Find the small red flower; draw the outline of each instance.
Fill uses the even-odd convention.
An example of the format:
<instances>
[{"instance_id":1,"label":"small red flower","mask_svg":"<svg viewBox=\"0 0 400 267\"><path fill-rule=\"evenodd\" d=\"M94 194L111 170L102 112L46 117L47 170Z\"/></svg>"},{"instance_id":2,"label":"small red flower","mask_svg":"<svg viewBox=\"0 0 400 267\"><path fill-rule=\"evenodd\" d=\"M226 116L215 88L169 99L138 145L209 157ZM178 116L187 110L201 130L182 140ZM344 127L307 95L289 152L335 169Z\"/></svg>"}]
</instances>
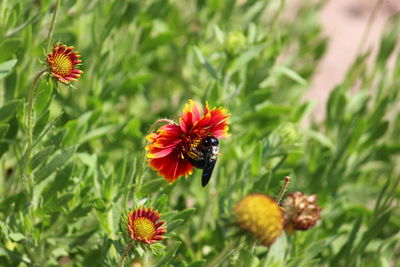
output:
<instances>
[{"instance_id":1,"label":"small red flower","mask_svg":"<svg viewBox=\"0 0 400 267\"><path fill-rule=\"evenodd\" d=\"M182 116L179 120L179 124L169 124L160 127L156 133L150 134L146 137L150 144L145 148L148 150L147 156L149 160L149 164L151 168L158 171L158 174L164 176L166 180L171 183L181 176L191 174L193 167L188 158L187 153L200 145L201 140L208 136L212 136L218 139L229 137L228 130L228 121L229 115L225 109L221 108L216 108L210 109L207 102L204 112L202 112L202 107L189 99L189 103L185 105Z\"/></svg>"},{"instance_id":2,"label":"small red flower","mask_svg":"<svg viewBox=\"0 0 400 267\"><path fill-rule=\"evenodd\" d=\"M132 240L139 241L146 244L151 244L163 239L166 232L166 228L161 226L165 225L165 221L159 221L161 215L156 211L158 210L153 211L152 208L138 208L133 212L129 212L128 216L127 227L130 236Z\"/></svg>"},{"instance_id":3,"label":"small red flower","mask_svg":"<svg viewBox=\"0 0 400 267\"><path fill-rule=\"evenodd\" d=\"M46 56L50 70L50 74L56 79L64 84L68 84L72 81L76 81L84 71L77 69L81 62L79 53L72 50L76 49L72 46L68 47L65 45L60 46L60 43L56 43L53 48L52 52Z\"/></svg>"}]
</instances>

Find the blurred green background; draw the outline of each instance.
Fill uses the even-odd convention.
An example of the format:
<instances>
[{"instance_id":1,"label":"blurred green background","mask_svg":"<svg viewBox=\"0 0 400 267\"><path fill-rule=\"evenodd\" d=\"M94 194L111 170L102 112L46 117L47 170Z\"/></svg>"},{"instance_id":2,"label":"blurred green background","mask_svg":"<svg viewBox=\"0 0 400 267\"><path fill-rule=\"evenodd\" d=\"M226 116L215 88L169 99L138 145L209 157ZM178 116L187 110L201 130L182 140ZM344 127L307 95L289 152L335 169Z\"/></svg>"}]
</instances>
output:
<instances>
[{"instance_id":1,"label":"blurred green background","mask_svg":"<svg viewBox=\"0 0 400 267\"><path fill-rule=\"evenodd\" d=\"M333 89L325 106L324 117L319 123L313 120L313 104L303 100L320 60L326 51L328 40L322 35L318 17L324 1L306 1L291 7L291 1L179 0L117 1L61 1L52 41L75 46L82 56L84 73L73 89L62 85L56 87L43 78L37 88L34 109L33 150L31 157L26 154L27 137L26 118L27 97L34 77L45 61L47 36L57 1L1 0L0 5L0 77L1 102L0 115L0 241L0 266L116 266L126 244L126 234L120 230L121 214L143 204L153 206L163 213L168 227L168 239L147 249L139 246L133 248L127 262L139 261L142 266L299 266L397 266L400 255L399 163L400 145L398 134L400 130L399 96L400 62L398 45L399 15L393 15L386 25L377 52L361 51L341 83ZM209 186L201 189L199 169L187 179L180 179L171 185L143 164L145 137L152 123L160 118L177 119L188 99L227 108L231 114L231 137L221 141L221 154ZM323 208L321 222L311 230L290 236L283 235L269 250L244 237L237 242L232 206L246 194L256 191L276 197L285 174L292 178L289 190L318 195L319 205Z\"/></svg>"}]
</instances>

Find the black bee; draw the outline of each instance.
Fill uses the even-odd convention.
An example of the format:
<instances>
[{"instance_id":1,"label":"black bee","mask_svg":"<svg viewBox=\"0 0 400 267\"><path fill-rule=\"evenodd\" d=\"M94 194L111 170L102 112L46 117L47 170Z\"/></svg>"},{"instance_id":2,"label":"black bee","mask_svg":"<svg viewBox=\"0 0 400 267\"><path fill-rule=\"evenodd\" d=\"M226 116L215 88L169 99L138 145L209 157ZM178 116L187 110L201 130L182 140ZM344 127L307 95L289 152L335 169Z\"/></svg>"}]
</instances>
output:
<instances>
[{"instance_id":1,"label":"black bee","mask_svg":"<svg viewBox=\"0 0 400 267\"><path fill-rule=\"evenodd\" d=\"M210 179L218 157L219 149L219 140L213 136L208 136L200 141L198 145L191 148L187 155L191 164L196 168L203 169L202 178L202 186L205 187L208 183Z\"/></svg>"}]
</instances>

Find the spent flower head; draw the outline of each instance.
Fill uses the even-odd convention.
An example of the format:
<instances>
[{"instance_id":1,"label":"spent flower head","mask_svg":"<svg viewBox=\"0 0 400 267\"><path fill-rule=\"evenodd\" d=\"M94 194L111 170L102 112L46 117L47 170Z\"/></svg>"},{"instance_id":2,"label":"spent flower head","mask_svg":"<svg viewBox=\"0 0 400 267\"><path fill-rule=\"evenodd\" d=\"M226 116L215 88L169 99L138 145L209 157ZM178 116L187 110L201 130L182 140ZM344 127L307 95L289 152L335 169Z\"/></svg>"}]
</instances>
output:
<instances>
[{"instance_id":1,"label":"spent flower head","mask_svg":"<svg viewBox=\"0 0 400 267\"><path fill-rule=\"evenodd\" d=\"M183 175L187 176L192 173L193 166L190 162L189 157L190 153L197 150L200 145L202 140L206 137L212 136L218 139L228 137L228 121L229 115L225 109L221 108L216 108L210 109L207 102L204 111L201 106L189 99L189 103L186 104L182 116L179 120L179 124L173 123L161 126L156 133L151 133L146 137L149 143L146 149L148 151L147 156L151 168L158 171L158 174L164 176L167 181L171 183Z\"/></svg>"},{"instance_id":2,"label":"spent flower head","mask_svg":"<svg viewBox=\"0 0 400 267\"><path fill-rule=\"evenodd\" d=\"M320 214L321 208L317 204L317 195L313 194L313 195L308 196L302 192L294 192L287 195L286 199L284 200L282 204L285 214L285 230L290 233L291 233L297 230L307 230L313 227L317 222L320 218Z\"/></svg>"},{"instance_id":3,"label":"spent flower head","mask_svg":"<svg viewBox=\"0 0 400 267\"><path fill-rule=\"evenodd\" d=\"M272 245L276 239L280 236L283 229L284 219L282 210L276 202L271 198L263 194L250 194L244 198L235 205L234 210L237 216L237 223L240 228L253 234L263 245L268 246Z\"/></svg>"},{"instance_id":4,"label":"spent flower head","mask_svg":"<svg viewBox=\"0 0 400 267\"><path fill-rule=\"evenodd\" d=\"M78 69L79 66L82 61L80 59L80 54L73 49L76 49L72 46L68 47L65 45L60 45L60 43L56 43L53 48L51 53L49 53L46 57L50 75L54 77L57 80L67 85L74 81L78 81L77 80L83 72L82 70Z\"/></svg>"},{"instance_id":5,"label":"spent flower head","mask_svg":"<svg viewBox=\"0 0 400 267\"><path fill-rule=\"evenodd\" d=\"M157 242L163 239L166 232L165 221L159 221L161 214L159 214L157 210L153 210L152 208L143 208L141 207L129 213L127 217L126 228L131 239L132 240L141 242L145 244L152 244Z\"/></svg>"}]
</instances>

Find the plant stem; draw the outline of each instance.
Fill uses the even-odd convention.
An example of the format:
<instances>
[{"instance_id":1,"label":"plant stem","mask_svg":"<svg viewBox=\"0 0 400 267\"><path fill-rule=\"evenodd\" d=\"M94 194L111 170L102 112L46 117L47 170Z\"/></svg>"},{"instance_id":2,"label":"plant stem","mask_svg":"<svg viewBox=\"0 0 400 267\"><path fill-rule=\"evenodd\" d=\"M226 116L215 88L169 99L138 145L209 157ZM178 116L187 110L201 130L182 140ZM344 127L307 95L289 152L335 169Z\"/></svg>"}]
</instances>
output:
<instances>
[{"instance_id":1,"label":"plant stem","mask_svg":"<svg viewBox=\"0 0 400 267\"><path fill-rule=\"evenodd\" d=\"M58 11L61 1L62 0L57 0L53 15L49 30L47 38L47 51L51 50L50 49L50 48L52 37L53 32L56 19Z\"/></svg>"},{"instance_id":2,"label":"plant stem","mask_svg":"<svg viewBox=\"0 0 400 267\"><path fill-rule=\"evenodd\" d=\"M279 204L281 201L284 195L287 190L291 178L288 176L287 175L284 179L284 184L283 184L281 189L279 193L277 199L276 197L276 202Z\"/></svg>"},{"instance_id":3,"label":"plant stem","mask_svg":"<svg viewBox=\"0 0 400 267\"><path fill-rule=\"evenodd\" d=\"M383 0L377 0L368 19L366 27L364 31L360 42L357 49L357 55L359 55L362 51L364 47L367 42L369 35L371 31L372 25L375 20L379 10L384 2Z\"/></svg>"},{"instance_id":4,"label":"plant stem","mask_svg":"<svg viewBox=\"0 0 400 267\"><path fill-rule=\"evenodd\" d=\"M125 259L129 252L132 247L132 243L129 243L125 249L122 256L121 257L119 264L120 267L124 267Z\"/></svg>"},{"instance_id":5,"label":"plant stem","mask_svg":"<svg viewBox=\"0 0 400 267\"><path fill-rule=\"evenodd\" d=\"M227 256L231 253L234 248L238 246L239 242L238 243L239 239L235 239L237 240L234 240L227 246L217 255L206 265L207 267L220 266L220 265Z\"/></svg>"},{"instance_id":6,"label":"plant stem","mask_svg":"<svg viewBox=\"0 0 400 267\"><path fill-rule=\"evenodd\" d=\"M31 89L30 88L29 94L27 112L27 117L28 139L27 156L26 160L28 161L30 157L30 153L32 148L32 123L33 107L33 103L35 95L35 92L38 85L38 83L43 74L46 73L46 69L42 69L44 70L39 71L34 78Z\"/></svg>"},{"instance_id":7,"label":"plant stem","mask_svg":"<svg viewBox=\"0 0 400 267\"><path fill-rule=\"evenodd\" d=\"M175 122L174 121L169 119L163 118L164 119L160 119L153 123L148 132L148 134L152 133L158 125L165 123L171 124L175 124Z\"/></svg>"},{"instance_id":8,"label":"plant stem","mask_svg":"<svg viewBox=\"0 0 400 267\"><path fill-rule=\"evenodd\" d=\"M281 0L279 5L278 9L274 15L273 20L272 18L272 23L271 28L274 29L283 10L284 10L286 2L285 0Z\"/></svg>"}]
</instances>

